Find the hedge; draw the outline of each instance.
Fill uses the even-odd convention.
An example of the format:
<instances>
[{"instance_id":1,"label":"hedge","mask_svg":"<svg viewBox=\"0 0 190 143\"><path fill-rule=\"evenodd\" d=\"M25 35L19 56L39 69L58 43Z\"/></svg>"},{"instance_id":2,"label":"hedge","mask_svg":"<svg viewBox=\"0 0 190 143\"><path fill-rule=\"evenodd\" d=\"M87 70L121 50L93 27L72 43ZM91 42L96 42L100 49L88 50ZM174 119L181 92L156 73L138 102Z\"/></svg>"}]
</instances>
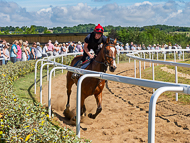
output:
<instances>
[{"instance_id":1,"label":"hedge","mask_svg":"<svg viewBox=\"0 0 190 143\"><path fill-rule=\"evenodd\" d=\"M14 94L13 87L13 82L18 78L29 73L34 71L35 61L28 61L26 62L18 62L14 64L9 63L0 67L0 124L0 142L91 142L89 141L80 139L76 137L74 132L69 129L57 127L53 125L51 121L48 117L49 117L47 110L43 108L41 104L37 103L34 105L24 101L18 98L18 96ZM40 62L38 66L39 69Z\"/></svg>"}]
</instances>

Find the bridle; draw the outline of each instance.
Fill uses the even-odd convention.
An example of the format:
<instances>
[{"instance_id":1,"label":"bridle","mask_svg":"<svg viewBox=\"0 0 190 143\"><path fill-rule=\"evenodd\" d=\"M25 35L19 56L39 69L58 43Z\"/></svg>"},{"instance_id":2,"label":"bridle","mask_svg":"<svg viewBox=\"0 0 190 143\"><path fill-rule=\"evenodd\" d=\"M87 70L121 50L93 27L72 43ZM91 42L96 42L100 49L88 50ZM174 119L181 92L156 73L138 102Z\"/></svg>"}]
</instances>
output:
<instances>
[{"instance_id":1,"label":"bridle","mask_svg":"<svg viewBox=\"0 0 190 143\"><path fill-rule=\"evenodd\" d=\"M109 50L107 50L106 51L106 44L104 48L104 55L105 53L104 58L105 60L105 57L108 57L113 59L114 60L117 58L112 57L108 55L107 56L107 51L109 52ZM108 46L116 47L114 46L116 45L110 44L112 45L107 45Z\"/></svg>"},{"instance_id":2,"label":"bridle","mask_svg":"<svg viewBox=\"0 0 190 143\"><path fill-rule=\"evenodd\" d=\"M107 48L105 47L110 46L115 47L115 45L113 44L105 44L104 47L101 48L104 48L103 55L104 55L103 60L104 58L104 62L102 62L96 61L94 58L94 61L98 63L103 64L106 68L106 70L108 66L111 65L111 61L110 64L106 59L106 57L111 58L113 60L117 59L106 54L110 51L105 49Z\"/></svg>"}]
</instances>

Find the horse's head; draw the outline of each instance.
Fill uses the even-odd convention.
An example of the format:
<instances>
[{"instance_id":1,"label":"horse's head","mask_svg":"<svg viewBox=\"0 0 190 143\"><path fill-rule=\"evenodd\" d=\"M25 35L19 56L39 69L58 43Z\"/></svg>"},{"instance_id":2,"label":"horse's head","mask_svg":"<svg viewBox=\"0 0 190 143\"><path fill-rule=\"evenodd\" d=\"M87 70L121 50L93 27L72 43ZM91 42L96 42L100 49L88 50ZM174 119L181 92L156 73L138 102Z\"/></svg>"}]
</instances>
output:
<instances>
[{"instance_id":1,"label":"horse's head","mask_svg":"<svg viewBox=\"0 0 190 143\"><path fill-rule=\"evenodd\" d=\"M110 41L110 39L108 36L106 43L103 48L104 48L103 53L104 51L104 57L105 63L108 67L109 65L109 70L112 72L114 72L117 67L116 64L116 60L115 62L116 58L117 50L116 51L115 45L117 40L115 39L114 41Z\"/></svg>"}]
</instances>

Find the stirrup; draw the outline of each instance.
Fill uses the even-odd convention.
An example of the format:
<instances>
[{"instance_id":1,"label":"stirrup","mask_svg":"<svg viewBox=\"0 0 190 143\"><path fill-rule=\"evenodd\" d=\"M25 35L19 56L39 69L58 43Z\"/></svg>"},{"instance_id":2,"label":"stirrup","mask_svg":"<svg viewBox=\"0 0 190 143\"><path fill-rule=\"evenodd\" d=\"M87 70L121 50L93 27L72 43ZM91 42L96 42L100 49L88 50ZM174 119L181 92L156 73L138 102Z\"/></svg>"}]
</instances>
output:
<instances>
[{"instance_id":1,"label":"stirrup","mask_svg":"<svg viewBox=\"0 0 190 143\"><path fill-rule=\"evenodd\" d=\"M71 77L71 79L78 79L80 76L80 74L74 73L73 73Z\"/></svg>"}]
</instances>

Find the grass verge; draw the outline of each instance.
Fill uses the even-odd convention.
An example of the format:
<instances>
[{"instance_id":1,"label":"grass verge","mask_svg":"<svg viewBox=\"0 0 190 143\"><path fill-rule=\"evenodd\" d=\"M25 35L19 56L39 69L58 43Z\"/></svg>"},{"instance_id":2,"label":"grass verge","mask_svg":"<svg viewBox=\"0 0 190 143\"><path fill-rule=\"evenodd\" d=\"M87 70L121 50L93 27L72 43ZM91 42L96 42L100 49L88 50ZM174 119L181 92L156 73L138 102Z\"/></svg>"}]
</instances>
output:
<instances>
[{"instance_id":1,"label":"grass verge","mask_svg":"<svg viewBox=\"0 0 190 143\"><path fill-rule=\"evenodd\" d=\"M29 101L29 103L35 103L37 99L37 96L39 96L39 94L38 92L36 96L34 93L34 72L33 72L31 73L30 73L17 79L14 83L13 86L14 93L16 93L20 99L23 99L25 101ZM47 72L44 68L43 72L43 76L42 81L43 81L43 85L46 84L47 84ZM37 76L37 84L36 82L37 91L39 91L40 81L40 72L38 69ZM62 70L56 70L55 76L60 76L58 75L62 74ZM63 70L63 74L64 74L68 71ZM50 70L54 67L50 67L49 71L52 71Z\"/></svg>"},{"instance_id":2,"label":"grass verge","mask_svg":"<svg viewBox=\"0 0 190 143\"><path fill-rule=\"evenodd\" d=\"M155 74L155 80L157 81L170 82L175 83L175 75L161 70L161 67L165 67L164 66L170 69L175 69L175 67L174 66L160 65L159 66L155 66L155 70L154 68ZM190 102L190 96L186 94L180 93L179 92L178 98L180 103L185 104L189 104ZM148 79L152 80L152 67L150 67L148 68L143 71L142 70L142 75L141 75L143 79ZM183 77L179 77L178 75L178 83L187 84L189 84L190 86L190 79L187 79ZM186 74L190 74L190 69L188 68L178 67L178 72L181 72ZM175 101L175 93L173 92L166 92L162 94L166 96L168 96L166 97L172 98L173 101ZM190 61L188 60L184 61L181 62L184 63L190 64ZM139 76L140 75L136 76L139 77Z\"/></svg>"}]
</instances>

